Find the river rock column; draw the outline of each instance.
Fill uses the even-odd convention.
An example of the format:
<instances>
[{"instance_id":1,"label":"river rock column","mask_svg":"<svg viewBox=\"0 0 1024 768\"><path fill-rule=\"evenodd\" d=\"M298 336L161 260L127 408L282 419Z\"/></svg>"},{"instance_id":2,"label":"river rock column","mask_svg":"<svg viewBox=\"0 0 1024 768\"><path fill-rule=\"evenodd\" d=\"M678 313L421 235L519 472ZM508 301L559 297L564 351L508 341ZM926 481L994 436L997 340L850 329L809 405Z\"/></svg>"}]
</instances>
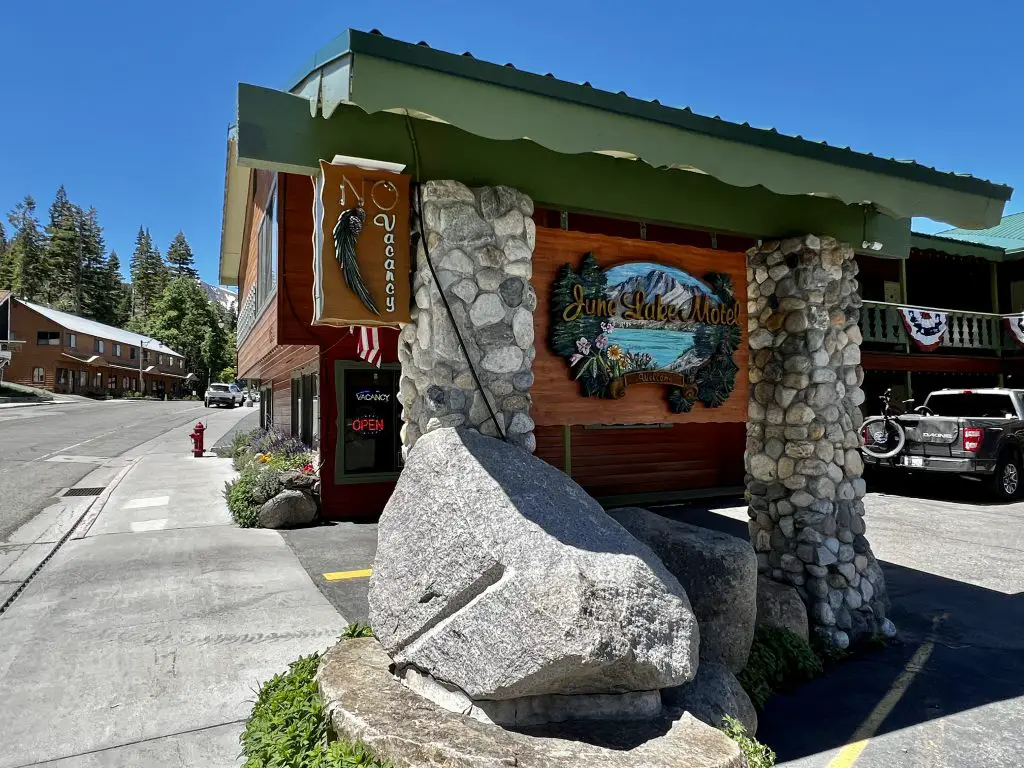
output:
<instances>
[{"instance_id":1,"label":"river rock column","mask_svg":"<svg viewBox=\"0 0 1024 768\"><path fill-rule=\"evenodd\" d=\"M842 648L853 638L878 631L890 634L895 630L886 618L888 603L883 574L865 537L863 461L859 453L863 372L860 363L860 306L853 249L830 237L809 236L764 244L747 252L750 387L745 461L750 533L761 573L794 586L806 602L812 626Z\"/></svg>"},{"instance_id":2,"label":"river rock column","mask_svg":"<svg viewBox=\"0 0 1024 768\"><path fill-rule=\"evenodd\" d=\"M470 188L456 181L429 181L421 185L423 222L413 215L416 248L411 322L402 329L397 352L402 366L399 399L403 406L402 451L406 454L420 436L440 427L468 425L491 437L504 431L509 441L531 452L536 448L533 420L529 417L535 353L533 315L538 301L530 282L536 233L532 199L509 187ZM452 322L453 317L468 353L468 360ZM428 249L436 280L427 261Z\"/></svg>"}]
</instances>

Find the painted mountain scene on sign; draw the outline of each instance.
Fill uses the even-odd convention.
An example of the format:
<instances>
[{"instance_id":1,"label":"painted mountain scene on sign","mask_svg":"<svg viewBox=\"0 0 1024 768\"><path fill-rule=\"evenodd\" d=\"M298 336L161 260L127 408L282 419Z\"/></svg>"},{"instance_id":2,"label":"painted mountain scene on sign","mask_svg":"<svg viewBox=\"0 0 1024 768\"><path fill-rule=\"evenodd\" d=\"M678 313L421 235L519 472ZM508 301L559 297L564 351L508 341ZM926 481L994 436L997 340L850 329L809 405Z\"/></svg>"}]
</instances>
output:
<instances>
[{"instance_id":1,"label":"painted mountain scene on sign","mask_svg":"<svg viewBox=\"0 0 1024 768\"><path fill-rule=\"evenodd\" d=\"M642 262L618 266L605 271L608 283L605 291L608 299L616 302L616 313L611 322L614 327L608 334L608 342L633 355L650 354L653 369L682 373L700 366L710 358L714 347L711 330L689 319L694 298L700 296L715 304L721 303L709 286L683 271L654 263ZM643 292L643 302L648 304L659 298L662 306L676 306L678 320L647 320L624 317L639 301L638 292Z\"/></svg>"},{"instance_id":2,"label":"painted mountain scene on sign","mask_svg":"<svg viewBox=\"0 0 1024 768\"><path fill-rule=\"evenodd\" d=\"M700 280L678 268L650 262L634 262L603 269L593 253L585 253L577 266L564 263L554 279L550 301L551 321L549 342L553 351L564 358L585 395L618 398L624 396L625 387L641 383L665 385L669 407L673 413L688 412L697 402L716 408L726 401L733 389L737 368L731 357L741 342L739 309L729 274L708 271Z\"/></svg>"}]
</instances>

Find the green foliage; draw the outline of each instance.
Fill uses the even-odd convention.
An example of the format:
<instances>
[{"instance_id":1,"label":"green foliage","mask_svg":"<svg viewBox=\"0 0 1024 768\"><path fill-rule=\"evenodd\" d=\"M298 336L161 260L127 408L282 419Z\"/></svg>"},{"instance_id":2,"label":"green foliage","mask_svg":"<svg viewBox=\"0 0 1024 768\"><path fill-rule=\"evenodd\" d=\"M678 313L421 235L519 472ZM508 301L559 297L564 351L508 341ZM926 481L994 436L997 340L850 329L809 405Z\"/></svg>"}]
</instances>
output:
<instances>
[{"instance_id":1,"label":"green foliage","mask_svg":"<svg viewBox=\"0 0 1024 768\"><path fill-rule=\"evenodd\" d=\"M219 316L213 304L197 281L189 276L173 278L151 307L146 328L147 333L185 356L186 368L198 373L200 388L205 389L207 371L221 371L227 361L226 340L225 334L219 323Z\"/></svg>"},{"instance_id":2,"label":"green foliage","mask_svg":"<svg viewBox=\"0 0 1024 768\"><path fill-rule=\"evenodd\" d=\"M739 681L758 710L762 710L766 702L774 693L785 690L819 676L823 673L822 662L809 645L798 636L787 629L763 625L757 628L746 667L738 676Z\"/></svg>"},{"instance_id":3,"label":"green foliage","mask_svg":"<svg viewBox=\"0 0 1024 768\"><path fill-rule=\"evenodd\" d=\"M721 729L724 733L737 743L746 760L747 768L772 768L776 762L776 755L768 746L761 743L747 733L744 725L734 718L727 715L724 719L724 725Z\"/></svg>"},{"instance_id":4,"label":"green foliage","mask_svg":"<svg viewBox=\"0 0 1024 768\"><path fill-rule=\"evenodd\" d=\"M225 496L228 508L235 522L242 528L257 527L259 510L264 503L282 490L280 478L281 470L273 467L252 462L243 467L238 478L225 484Z\"/></svg>"},{"instance_id":5,"label":"green foliage","mask_svg":"<svg viewBox=\"0 0 1024 768\"><path fill-rule=\"evenodd\" d=\"M340 637L342 639L365 638L374 636L371 627L367 624L363 624L359 622L355 622L348 625L344 630Z\"/></svg>"},{"instance_id":6,"label":"green foliage","mask_svg":"<svg viewBox=\"0 0 1024 768\"><path fill-rule=\"evenodd\" d=\"M851 653L849 649L843 649L833 644L826 634L814 632L811 636L811 646L814 652L825 667L831 667L846 660L850 657Z\"/></svg>"},{"instance_id":7,"label":"green foliage","mask_svg":"<svg viewBox=\"0 0 1024 768\"><path fill-rule=\"evenodd\" d=\"M236 368L233 366L229 366L220 371L217 378L219 382L228 383L234 382L237 378L236 373Z\"/></svg>"},{"instance_id":8,"label":"green foliage","mask_svg":"<svg viewBox=\"0 0 1024 768\"><path fill-rule=\"evenodd\" d=\"M189 277L195 280L199 276L195 268L193 253L183 233L179 230L168 249L166 258L168 269L173 277Z\"/></svg>"},{"instance_id":9,"label":"green foliage","mask_svg":"<svg viewBox=\"0 0 1024 768\"><path fill-rule=\"evenodd\" d=\"M136 239L135 247L130 265L133 293L133 305L132 310L133 318L138 319L143 326L147 323L152 308L161 295L168 280L167 270L159 251L154 245L148 230L140 226Z\"/></svg>"},{"instance_id":10,"label":"green foliage","mask_svg":"<svg viewBox=\"0 0 1024 768\"><path fill-rule=\"evenodd\" d=\"M295 768L390 768L390 764L377 762L361 744L352 745L335 740L315 679L320 655L314 654L297 659L290 665L287 672L276 676L262 685L257 693L257 698L240 739L245 768L265 768L272 766Z\"/></svg>"},{"instance_id":11,"label":"green foliage","mask_svg":"<svg viewBox=\"0 0 1024 768\"><path fill-rule=\"evenodd\" d=\"M44 233L40 230L36 215L36 202L31 196L26 196L8 216L13 232L5 257L5 272L9 273L9 285L0 287L9 287L16 295L31 301L42 301L48 298L48 280Z\"/></svg>"},{"instance_id":12,"label":"green foliage","mask_svg":"<svg viewBox=\"0 0 1024 768\"><path fill-rule=\"evenodd\" d=\"M601 318L582 314L570 321L564 320L564 310L574 302L573 293L576 284L582 285L584 300L604 298L607 279L592 253L588 253L583 256L578 272L566 263L559 270L551 292L552 323L551 328L551 347L561 357L568 357L578 352L577 341L581 338L594 341L601 332Z\"/></svg>"}]
</instances>

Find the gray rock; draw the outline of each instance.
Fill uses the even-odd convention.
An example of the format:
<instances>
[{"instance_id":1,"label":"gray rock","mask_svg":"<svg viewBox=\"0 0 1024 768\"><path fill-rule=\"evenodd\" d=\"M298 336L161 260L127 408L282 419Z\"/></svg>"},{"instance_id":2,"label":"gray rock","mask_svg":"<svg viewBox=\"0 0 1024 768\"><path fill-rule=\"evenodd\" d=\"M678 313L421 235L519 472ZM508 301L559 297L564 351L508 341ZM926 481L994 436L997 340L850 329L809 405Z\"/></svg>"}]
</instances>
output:
<instances>
[{"instance_id":1,"label":"gray rock","mask_svg":"<svg viewBox=\"0 0 1024 768\"><path fill-rule=\"evenodd\" d=\"M725 665L703 661L694 680L684 685L663 689L661 693L663 705L671 709L685 710L703 722L715 727L721 727L727 715L739 720L750 735L756 733L758 721L756 711L750 699L734 675Z\"/></svg>"},{"instance_id":2,"label":"gray rock","mask_svg":"<svg viewBox=\"0 0 1024 768\"><path fill-rule=\"evenodd\" d=\"M764 625L788 629L806 641L808 640L808 620L806 606L795 588L780 583L759 575L757 582L757 603L756 626Z\"/></svg>"},{"instance_id":3,"label":"gray rock","mask_svg":"<svg viewBox=\"0 0 1024 768\"><path fill-rule=\"evenodd\" d=\"M280 480L282 487L286 490L301 490L311 492L318 479L317 475L310 473L304 473L297 470L293 470L282 473Z\"/></svg>"},{"instance_id":4,"label":"gray rock","mask_svg":"<svg viewBox=\"0 0 1024 768\"><path fill-rule=\"evenodd\" d=\"M524 283L522 279L516 277L512 277L503 281L499 287L499 293L504 303L509 307L517 307L522 303L524 290Z\"/></svg>"},{"instance_id":5,"label":"gray rock","mask_svg":"<svg viewBox=\"0 0 1024 768\"><path fill-rule=\"evenodd\" d=\"M698 647L698 625L682 586L647 546L633 538L564 473L518 448L469 430L440 429L423 436L410 451L403 471L380 520L377 551L369 591L369 618L377 637L400 669L408 665L466 693L472 699L506 699L549 694L613 694L654 689L685 683L696 673Z\"/></svg>"},{"instance_id":6,"label":"gray rock","mask_svg":"<svg viewBox=\"0 0 1024 768\"><path fill-rule=\"evenodd\" d=\"M500 728L446 710L420 697L393 677L389 669L391 661L373 638L342 641L327 653L321 661L316 680L335 733L347 741L364 743L381 761L389 761L397 768L498 768L503 765L524 768L576 768L581 765L596 768L677 768L684 765L705 768L742 768L746 764L736 744L725 735L688 714L672 717L664 715L648 721L584 721L536 727L528 731Z\"/></svg>"},{"instance_id":7,"label":"gray rock","mask_svg":"<svg viewBox=\"0 0 1024 768\"><path fill-rule=\"evenodd\" d=\"M700 660L722 663L738 674L746 664L753 638L756 614L757 564L755 553L747 541L716 531L669 519L644 509L632 507L612 510L608 513L632 534L651 547L686 590L700 629Z\"/></svg>"},{"instance_id":8,"label":"gray rock","mask_svg":"<svg viewBox=\"0 0 1024 768\"><path fill-rule=\"evenodd\" d=\"M515 312L512 318L512 328L516 344L523 349L527 349L533 346L534 342L534 333L533 316L532 312L520 306Z\"/></svg>"},{"instance_id":9,"label":"gray rock","mask_svg":"<svg viewBox=\"0 0 1024 768\"><path fill-rule=\"evenodd\" d=\"M517 371L521 368L524 358L522 349L517 346L493 348L487 351L481 363L482 367L487 371L494 373L509 373Z\"/></svg>"},{"instance_id":10,"label":"gray rock","mask_svg":"<svg viewBox=\"0 0 1024 768\"><path fill-rule=\"evenodd\" d=\"M315 520L317 512L317 505L313 498L300 490L285 490L264 503L259 511L259 526L265 528L278 529L296 527L310 524Z\"/></svg>"},{"instance_id":11,"label":"gray rock","mask_svg":"<svg viewBox=\"0 0 1024 768\"><path fill-rule=\"evenodd\" d=\"M496 323L504 319L506 308L497 294L485 293L478 296L471 308L469 314L473 326L480 327Z\"/></svg>"}]
</instances>

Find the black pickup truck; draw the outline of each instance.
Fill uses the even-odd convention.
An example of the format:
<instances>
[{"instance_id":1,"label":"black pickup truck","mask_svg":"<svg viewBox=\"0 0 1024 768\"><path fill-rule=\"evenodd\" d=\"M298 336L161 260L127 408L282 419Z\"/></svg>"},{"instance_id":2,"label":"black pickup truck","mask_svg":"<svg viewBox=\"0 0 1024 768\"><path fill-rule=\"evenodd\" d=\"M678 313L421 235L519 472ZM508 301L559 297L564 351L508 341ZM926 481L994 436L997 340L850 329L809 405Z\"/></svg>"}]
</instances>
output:
<instances>
[{"instance_id":1,"label":"black pickup truck","mask_svg":"<svg viewBox=\"0 0 1024 768\"><path fill-rule=\"evenodd\" d=\"M1022 458L1024 447L1024 390L998 388L994 389L951 389L932 392L914 412L897 416L895 420L905 433L904 447L895 457L881 460L864 453L864 460L870 466L897 468L914 472L943 472L986 481L995 495L1004 500L1011 500L1017 497L1024 482Z\"/></svg>"}]
</instances>

